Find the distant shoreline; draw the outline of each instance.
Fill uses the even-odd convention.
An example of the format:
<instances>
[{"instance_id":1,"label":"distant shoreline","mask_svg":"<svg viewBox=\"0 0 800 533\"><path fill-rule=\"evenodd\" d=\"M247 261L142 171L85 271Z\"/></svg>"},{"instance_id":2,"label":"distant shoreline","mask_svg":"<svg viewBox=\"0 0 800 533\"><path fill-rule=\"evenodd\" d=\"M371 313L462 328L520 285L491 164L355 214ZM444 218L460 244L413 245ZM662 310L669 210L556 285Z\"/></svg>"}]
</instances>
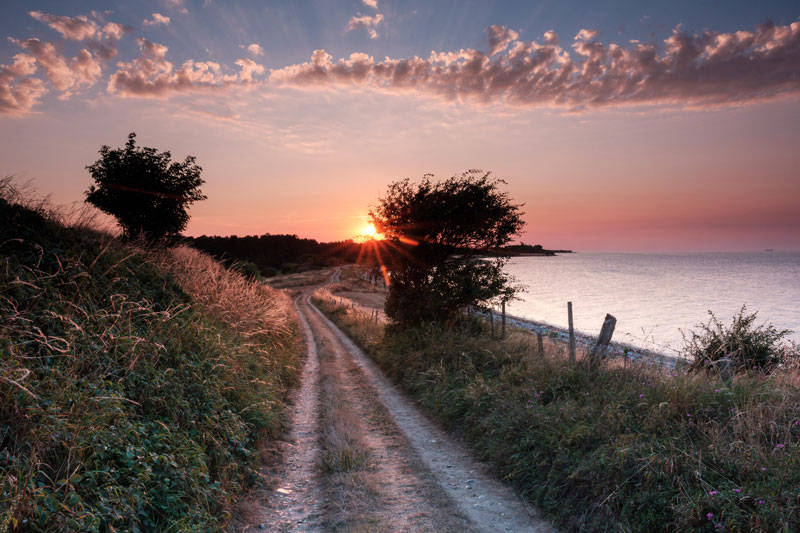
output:
<instances>
[{"instance_id":1,"label":"distant shoreline","mask_svg":"<svg viewBox=\"0 0 800 533\"><path fill-rule=\"evenodd\" d=\"M670 368L674 368L681 362L686 362L685 359L652 350L648 350L625 343L611 341L606 354L610 357L626 358L632 361L638 361ZM538 333L566 344L569 342L569 333L567 329L550 324L512 315L506 314L506 323L519 328ZM596 343L598 337L575 330L576 345L589 349Z\"/></svg>"}]
</instances>

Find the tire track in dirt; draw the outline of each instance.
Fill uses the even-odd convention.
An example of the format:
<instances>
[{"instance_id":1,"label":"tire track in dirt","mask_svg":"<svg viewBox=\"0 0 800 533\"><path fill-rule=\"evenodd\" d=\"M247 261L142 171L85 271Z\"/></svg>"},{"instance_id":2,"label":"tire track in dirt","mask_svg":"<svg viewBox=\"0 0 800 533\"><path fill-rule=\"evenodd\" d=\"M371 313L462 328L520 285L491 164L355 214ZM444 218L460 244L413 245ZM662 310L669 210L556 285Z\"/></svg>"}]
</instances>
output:
<instances>
[{"instance_id":1,"label":"tire track in dirt","mask_svg":"<svg viewBox=\"0 0 800 533\"><path fill-rule=\"evenodd\" d=\"M320 450L318 434L319 404L319 364L316 344L310 327L299 307L298 302L302 297L297 297L294 302L300 326L306 341L307 355L302 371L301 384L295 395L290 418L290 431L287 441L283 442L280 450L281 462L269 476L277 481L277 486L260 505L255 523L245 527L240 531L264 530L273 532L296 531L322 531L321 521L323 514L324 495L317 469Z\"/></svg>"},{"instance_id":2,"label":"tire track in dirt","mask_svg":"<svg viewBox=\"0 0 800 533\"><path fill-rule=\"evenodd\" d=\"M343 420L348 432L357 437L359 448L366 449L367 467L355 472L331 474L328 478L329 494L327 525L333 529L380 531L470 531L474 530L422 463L395 424L391 416L378 401L369 381L342 344L338 337L312 308L308 298L302 298L300 307L301 312L308 313L307 318L318 344L323 389L334 386L337 400L335 408L348 411L337 415Z\"/></svg>"},{"instance_id":3,"label":"tire track in dirt","mask_svg":"<svg viewBox=\"0 0 800 533\"><path fill-rule=\"evenodd\" d=\"M360 405L381 402L410 447L411 454L416 453L435 481L447 494L461 512L469 518L471 528L478 531L535 532L547 532L556 531L553 526L538 516L535 510L520 498L507 486L493 478L486 466L474 460L466 449L458 444L427 419L399 392L389 383L376 366L353 342L316 307L307 302L310 307L309 320L319 335L334 336L342 348L341 354L359 369L363 380L369 385L368 392L361 392Z\"/></svg>"}]
</instances>

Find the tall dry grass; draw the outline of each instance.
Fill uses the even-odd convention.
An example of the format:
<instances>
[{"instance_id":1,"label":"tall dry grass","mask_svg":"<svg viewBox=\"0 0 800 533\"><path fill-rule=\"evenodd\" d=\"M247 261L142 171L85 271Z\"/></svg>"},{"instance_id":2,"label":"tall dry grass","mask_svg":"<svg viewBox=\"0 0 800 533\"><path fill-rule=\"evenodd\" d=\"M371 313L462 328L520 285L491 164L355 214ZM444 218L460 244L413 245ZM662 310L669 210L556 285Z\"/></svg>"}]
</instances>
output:
<instances>
[{"instance_id":1,"label":"tall dry grass","mask_svg":"<svg viewBox=\"0 0 800 533\"><path fill-rule=\"evenodd\" d=\"M463 330L429 326L403 330L374 324L368 317L336 304L335 298L323 297L315 302L379 363L383 370L444 425L464 435L478 454L492 464L496 474L509 482L568 531L800 531L800 374L795 368L766 375L756 372L737 376L729 388L714 374L695 374L640 365L570 363L565 349L545 344L545 354L539 354L534 335L515 331L505 340L492 339L475 321Z\"/></svg>"},{"instance_id":2,"label":"tall dry grass","mask_svg":"<svg viewBox=\"0 0 800 533\"><path fill-rule=\"evenodd\" d=\"M69 217L43 200L33 200L7 179L0 182L0 362L0 531L212 531L224 527L233 498L257 478L259 441L277 437L281 430L283 401L297 378L301 346L290 315L278 316L289 305L284 296L253 284L190 250L182 252L182 262L170 251L143 250L95 229L65 225Z\"/></svg>"},{"instance_id":3,"label":"tall dry grass","mask_svg":"<svg viewBox=\"0 0 800 533\"><path fill-rule=\"evenodd\" d=\"M226 268L209 255L187 246L179 246L158 252L156 257L175 278L178 283L204 311L235 330L246 338L252 338L260 335L279 336L288 332L292 326L294 313L290 298L286 293L269 287L234 270Z\"/></svg>"}]
</instances>

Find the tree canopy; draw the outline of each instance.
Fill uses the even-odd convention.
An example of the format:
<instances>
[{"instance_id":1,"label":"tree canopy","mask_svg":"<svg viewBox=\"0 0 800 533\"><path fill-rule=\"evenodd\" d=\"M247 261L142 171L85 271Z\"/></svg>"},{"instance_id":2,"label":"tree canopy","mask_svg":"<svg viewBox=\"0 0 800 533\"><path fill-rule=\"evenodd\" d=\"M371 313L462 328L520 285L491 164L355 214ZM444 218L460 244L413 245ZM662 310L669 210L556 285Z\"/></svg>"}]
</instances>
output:
<instances>
[{"instance_id":1,"label":"tree canopy","mask_svg":"<svg viewBox=\"0 0 800 533\"><path fill-rule=\"evenodd\" d=\"M204 182L200 176L202 168L196 164L194 156L189 156L182 162L172 162L170 151L160 152L154 148L136 146L135 133L130 133L125 148L112 149L108 146L101 146L100 157L95 163L86 167L95 181L86 192L86 201L102 211L115 217L127 238L141 237L150 242L174 239L186 226L190 217L185 209L193 203L207 198L198 189Z\"/></svg>"},{"instance_id":2,"label":"tree canopy","mask_svg":"<svg viewBox=\"0 0 800 533\"><path fill-rule=\"evenodd\" d=\"M429 174L416 184L407 179L390 184L387 194L370 213L373 225L386 239L386 267L389 273L390 286L386 306L387 315L398 322L411 324L426 321L447 321L469 306L482 305L513 297L516 290L503 270L504 259L480 257L489 250L504 246L523 226L521 205L515 204L500 188L505 182L481 171L472 170L443 181L437 181Z\"/></svg>"}]
</instances>

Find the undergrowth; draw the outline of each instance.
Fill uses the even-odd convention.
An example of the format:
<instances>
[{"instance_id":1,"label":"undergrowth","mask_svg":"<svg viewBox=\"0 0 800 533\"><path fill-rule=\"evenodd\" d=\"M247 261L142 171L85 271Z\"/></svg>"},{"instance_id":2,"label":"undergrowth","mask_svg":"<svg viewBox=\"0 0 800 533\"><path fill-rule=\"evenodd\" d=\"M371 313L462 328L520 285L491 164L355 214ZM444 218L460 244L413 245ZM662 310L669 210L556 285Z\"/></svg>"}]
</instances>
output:
<instances>
[{"instance_id":1,"label":"undergrowth","mask_svg":"<svg viewBox=\"0 0 800 533\"><path fill-rule=\"evenodd\" d=\"M491 464L497 476L508 482L567 531L800 531L800 377L797 372L739 375L728 389L716 378L636 365L570 363L563 350L551 347L540 357L533 336L518 331L501 341L467 331L430 326L401 330L374 324L368 317L323 296L315 302L381 365L382 369L445 426L463 435L480 457Z\"/></svg>"},{"instance_id":2,"label":"undergrowth","mask_svg":"<svg viewBox=\"0 0 800 533\"><path fill-rule=\"evenodd\" d=\"M214 531L226 526L233 498L256 479L257 443L281 432L282 399L296 380L300 352L295 327L288 318L289 300L273 291L245 283L240 275L219 268L208 258L188 249L146 252L86 228L66 227L41 205L25 207L5 201L15 192L4 181L0 192L0 336L0 531ZM220 312L219 300L229 309L270 310L255 321Z\"/></svg>"}]
</instances>

